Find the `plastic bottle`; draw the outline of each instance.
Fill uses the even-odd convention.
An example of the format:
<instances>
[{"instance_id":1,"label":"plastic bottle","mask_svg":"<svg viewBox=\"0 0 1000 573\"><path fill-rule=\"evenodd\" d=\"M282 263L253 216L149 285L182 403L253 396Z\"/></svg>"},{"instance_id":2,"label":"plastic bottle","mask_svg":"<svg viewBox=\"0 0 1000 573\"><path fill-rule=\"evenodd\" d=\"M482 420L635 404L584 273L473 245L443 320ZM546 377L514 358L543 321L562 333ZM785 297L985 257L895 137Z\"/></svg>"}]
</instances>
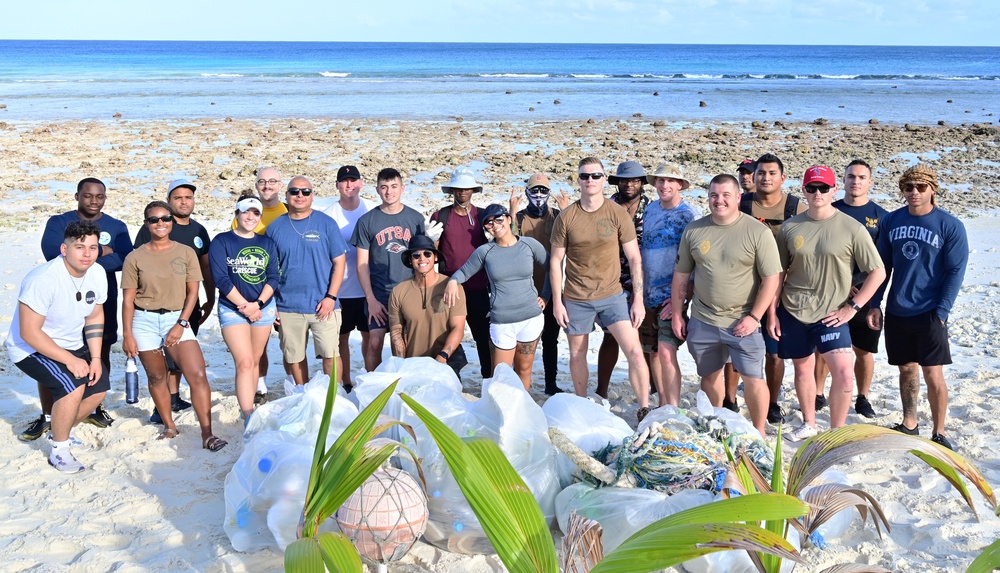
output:
<instances>
[{"instance_id":1,"label":"plastic bottle","mask_svg":"<svg viewBox=\"0 0 1000 573\"><path fill-rule=\"evenodd\" d=\"M125 373L126 391L126 403L133 404L138 401L139 391L139 381L138 370L135 358L129 358L126 363Z\"/></svg>"}]
</instances>

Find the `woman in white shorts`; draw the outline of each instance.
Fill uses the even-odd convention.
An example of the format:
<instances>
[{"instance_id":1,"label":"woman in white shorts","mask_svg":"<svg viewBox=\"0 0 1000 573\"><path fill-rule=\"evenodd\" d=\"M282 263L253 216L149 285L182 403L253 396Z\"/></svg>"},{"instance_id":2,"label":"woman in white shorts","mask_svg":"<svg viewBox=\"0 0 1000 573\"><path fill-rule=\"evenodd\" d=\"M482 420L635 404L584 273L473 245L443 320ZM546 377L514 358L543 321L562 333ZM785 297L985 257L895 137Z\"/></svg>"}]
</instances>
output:
<instances>
[{"instance_id":1,"label":"woman in white shorts","mask_svg":"<svg viewBox=\"0 0 1000 573\"><path fill-rule=\"evenodd\" d=\"M144 223L150 232L151 240L128 255L124 261L121 286L123 293L122 311L123 349L128 357L139 357L146 372L151 396L162 417L164 428L159 439L177 437L178 431L173 419L167 380L167 369L163 354L164 350L178 366L191 387L191 399L200 425L203 448L214 452L221 449L228 443L213 435L211 424L211 398L203 354L188 321L198 301L198 293L202 275L198 258L193 249L169 239L173 224L173 217L167 204L159 200L149 203L144 212Z\"/></svg>"},{"instance_id":2,"label":"woman in white shorts","mask_svg":"<svg viewBox=\"0 0 1000 573\"><path fill-rule=\"evenodd\" d=\"M445 294L445 303L453 305L458 295L458 283L463 283L480 270L485 269L491 289L490 334L493 350L492 355L494 367L501 362L512 366L527 390L530 386L532 369L538 340L544 327L543 310L546 304L548 285L547 280L541 296L536 292L533 277L535 263L548 266L548 255L540 243L532 238L517 236L511 231L511 218L508 209L498 204L492 204L480 211L480 223L485 231L493 235L492 241L477 248L466 262L450 279Z\"/></svg>"}]
</instances>

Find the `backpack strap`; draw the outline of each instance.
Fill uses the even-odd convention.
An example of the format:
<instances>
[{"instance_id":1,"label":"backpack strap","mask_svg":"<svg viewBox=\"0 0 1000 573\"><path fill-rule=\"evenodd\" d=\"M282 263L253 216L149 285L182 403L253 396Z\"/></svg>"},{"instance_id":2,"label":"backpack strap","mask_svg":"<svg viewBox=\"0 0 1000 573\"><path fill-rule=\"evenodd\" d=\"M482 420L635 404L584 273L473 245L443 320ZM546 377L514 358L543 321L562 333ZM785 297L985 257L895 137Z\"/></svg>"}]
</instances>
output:
<instances>
[{"instance_id":1,"label":"backpack strap","mask_svg":"<svg viewBox=\"0 0 1000 573\"><path fill-rule=\"evenodd\" d=\"M786 198L786 202L784 210L784 220L787 220L796 215L798 211L799 202L799 198L795 195L789 194Z\"/></svg>"},{"instance_id":2,"label":"backpack strap","mask_svg":"<svg viewBox=\"0 0 1000 573\"><path fill-rule=\"evenodd\" d=\"M743 193L741 196L738 210L749 215L752 215L753 193Z\"/></svg>"},{"instance_id":3,"label":"backpack strap","mask_svg":"<svg viewBox=\"0 0 1000 573\"><path fill-rule=\"evenodd\" d=\"M515 235L520 235L520 231L523 226L523 222L526 215L526 211L522 210L515 213L515 227L513 231Z\"/></svg>"}]
</instances>

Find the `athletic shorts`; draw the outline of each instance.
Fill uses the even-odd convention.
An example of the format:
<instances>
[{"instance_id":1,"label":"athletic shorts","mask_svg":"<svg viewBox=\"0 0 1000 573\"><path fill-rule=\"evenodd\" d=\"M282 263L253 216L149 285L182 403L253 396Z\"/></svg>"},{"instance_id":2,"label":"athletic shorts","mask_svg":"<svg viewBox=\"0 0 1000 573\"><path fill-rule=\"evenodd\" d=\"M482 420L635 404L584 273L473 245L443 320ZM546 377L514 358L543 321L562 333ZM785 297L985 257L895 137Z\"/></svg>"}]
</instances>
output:
<instances>
[{"instance_id":1,"label":"athletic shorts","mask_svg":"<svg viewBox=\"0 0 1000 573\"><path fill-rule=\"evenodd\" d=\"M879 340L881 336L881 330L874 330L870 328L867 323L867 308L864 308L853 317L848 324L853 346L861 350L874 354L878 352Z\"/></svg>"},{"instance_id":2,"label":"athletic shorts","mask_svg":"<svg viewBox=\"0 0 1000 573\"><path fill-rule=\"evenodd\" d=\"M664 343L678 348L685 342L675 336L672 329L672 319L663 320L659 316L661 308L646 307L646 313L643 321L640 325L638 331L643 352L649 354L657 352L659 342Z\"/></svg>"},{"instance_id":3,"label":"athletic shorts","mask_svg":"<svg viewBox=\"0 0 1000 573\"><path fill-rule=\"evenodd\" d=\"M534 317L519 322L503 324L491 323L489 328L491 341L498 350L513 350L517 343L530 343L538 340L545 325L544 315L540 313Z\"/></svg>"},{"instance_id":4,"label":"athletic shorts","mask_svg":"<svg viewBox=\"0 0 1000 573\"><path fill-rule=\"evenodd\" d=\"M922 366L932 366L952 364L947 327L937 316L936 311L930 311L915 316L907 317L886 314L884 320L886 352L889 364L897 366L912 363L917 363Z\"/></svg>"},{"instance_id":5,"label":"athletic shorts","mask_svg":"<svg viewBox=\"0 0 1000 573\"><path fill-rule=\"evenodd\" d=\"M133 319L132 331L140 352L157 350L162 347L169 332L177 324L182 311L170 311L163 313L147 311L136 308ZM184 328L179 342L197 340L192 328Z\"/></svg>"},{"instance_id":6,"label":"athletic shorts","mask_svg":"<svg viewBox=\"0 0 1000 573\"><path fill-rule=\"evenodd\" d=\"M262 308L262 317L253 323L245 316L237 310L231 308L220 303L218 306L218 315L220 328L224 329L230 326L241 324L248 325L252 327L265 327L270 328L274 323L277 315L276 310L276 304L273 296L270 301Z\"/></svg>"},{"instance_id":7,"label":"athletic shorts","mask_svg":"<svg viewBox=\"0 0 1000 573\"><path fill-rule=\"evenodd\" d=\"M331 317L326 320L321 320L313 313L308 314L287 312L280 312L281 326L279 333L280 347L283 353L285 362L294 364L305 360L309 332L312 332L316 357L320 358L331 359L339 356L339 340L341 316L341 310L333 310Z\"/></svg>"},{"instance_id":8,"label":"athletic shorts","mask_svg":"<svg viewBox=\"0 0 1000 573\"><path fill-rule=\"evenodd\" d=\"M750 335L743 337L734 336L731 329L717 327L693 318L688 323L687 341L689 350L696 364L698 376L704 377L722 370L726 363L731 359L735 370L747 378L764 379L765 342L760 328Z\"/></svg>"},{"instance_id":9,"label":"athletic shorts","mask_svg":"<svg viewBox=\"0 0 1000 573\"><path fill-rule=\"evenodd\" d=\"M69 370L66 365L36 352L23 359L15 364L20 370L50 391L55 402L66 396L81 386L85 387L83 391L83 398L106 392L110 389L109 372L103 368L101 376L93 386L87 386L89 381L87 377L77 378ZM86 346L80 349L70 352L75 356L89 362L91 358L89 350Z\"/></svg>"},{"instance_id":10,"label":"athletic shorts","mask_svg":"<svg viewBox=\"0 0 1000 573\"><path fill-rule=\"evenodd\" d=\"M354 330L365 332L369 332L369 322L367 316L367 306L364 297L359 298L353 298L339 299L341 314L341 318L340 335L347 334Z\"/></svg>"},{"instance_id":11,"label":"athletic shorts","mask_svg":"<svg viewBox=\"0 0 1000 573\"><path fill-rule=\"evenodd\" d=\"M779 357L783 359L797 359L804 358L812 354L817 350L822 354L841 348L850 348L852 344L849 327L846 323L839 326L826 326L820 321L810 324L804 324L793 317L783 306L779 306L777 312L781 330L781 337L779 341Z\"/></svg>"},{"instance_id":12,"label":"athletic shorts","mask_svg":"<svg viewBox=\"0 0 1000 573\"><path fill-rule=\"evenodd\" d=\"M771 337L768 333L767 324L768 326L768 313L765 312L761 322L761 330L764 341L766 354L775 355L779 354L779 344L778 340Z\"/></svg>"},{"instance_id":13,"label":"athletic shorts","mask_svg":"<svg viewBox=\"0 0 1000 573\"><path fill-rule=\"evenodd\" d=\"M389 326L388 319L388 301L380 301L385 308L385 320L384 324L379 324L373 319L368 321L367 326L367 331L378 330L388 330ZM369 306L367 303L367 299L365 299L364 306L364 317L367 321L369 310Z\"/></svg>"},{"instance_id":14,"label":"athletic shorts","mask_svg":"<svg viewBox=\"0 0 1000 573\"><path fill-rule=\"evenodd\" d=\"M625 293L623 292L595 301L581 302L563 300L569 319L569 323L565 332L569 335L583 335L590 334L594 329L595 322L604 328L621 321L630 321L629 309Z\"/></svg>"}]
</instances>

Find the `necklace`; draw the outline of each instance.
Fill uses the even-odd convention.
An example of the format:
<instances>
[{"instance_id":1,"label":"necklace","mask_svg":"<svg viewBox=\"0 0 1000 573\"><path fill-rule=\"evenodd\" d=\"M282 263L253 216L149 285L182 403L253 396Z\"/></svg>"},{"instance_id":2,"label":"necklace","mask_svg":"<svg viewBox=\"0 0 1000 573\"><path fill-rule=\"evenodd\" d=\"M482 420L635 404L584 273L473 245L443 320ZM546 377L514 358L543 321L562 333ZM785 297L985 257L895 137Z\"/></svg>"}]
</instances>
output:
<instances>
[{"instance_id":1,"label":"necklace","mask_svg":"<svg viewBox=\"0 0 1000 573\"><path fill-rule=\"evenodd\" d=\"M427 305L427 279L426 275L423 276L424 282L424 287L419 286L416 275L413 279L417 289L421 292L422 302L422 309L426 311Z\"/></svg>"},{"instance_id":2,"label":"necklace","mask_svg":"<svg viewBox=\"0 0 1000 573\"><path fill-rule=\"evenodd\" d=\"M293 231L297 233L300 237L304 237L304 233L299 232L295 227L293 223L292 224L293 219L289 216L289 224ZM307 229L306 232L308 232L309 220L311 219L312 211L305 219L306 221L306 225Z\"/></svg>"},{"instance_id":3,"label":"necklace","mask_svg":"<svg viewBox=\"0 0 1000 573\"><path fill-rule=\"evenodd\" d=\"M78 302L82 301L82 296L81 292L83 284L85 281L85 274L78 287L76 283L73 279L72 275L70 275L70 280L77 292L75 297Z\"/></svg>"}]
</instances>

